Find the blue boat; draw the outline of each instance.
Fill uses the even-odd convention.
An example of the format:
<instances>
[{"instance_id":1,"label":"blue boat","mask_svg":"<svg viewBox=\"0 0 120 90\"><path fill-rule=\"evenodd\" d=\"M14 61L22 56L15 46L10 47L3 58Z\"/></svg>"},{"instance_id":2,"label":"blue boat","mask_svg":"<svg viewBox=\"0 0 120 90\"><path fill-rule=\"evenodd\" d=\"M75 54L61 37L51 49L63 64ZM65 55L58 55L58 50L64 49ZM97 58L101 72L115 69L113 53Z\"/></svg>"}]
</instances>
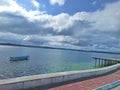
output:
<instances>
[{"instance_id":1,"label":"blue boat","mask_svg":"<svg viewBox=\"0 0 120 90\"><path fill-rule=\"evenodd\" d=\"M10 61L15 61L24 60L28 60L30 56L14 56L16 57L12 56L14 57L10 57Z\"/></svg>"}]
</instances>

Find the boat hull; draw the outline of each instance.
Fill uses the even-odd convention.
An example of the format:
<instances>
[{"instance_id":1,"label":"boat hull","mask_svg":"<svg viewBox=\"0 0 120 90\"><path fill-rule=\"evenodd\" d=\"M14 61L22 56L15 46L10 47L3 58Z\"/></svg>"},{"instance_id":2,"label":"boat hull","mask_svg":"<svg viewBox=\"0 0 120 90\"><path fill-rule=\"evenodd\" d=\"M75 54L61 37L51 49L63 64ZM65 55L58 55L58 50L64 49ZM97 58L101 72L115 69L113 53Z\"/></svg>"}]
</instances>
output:
<instances>
[{"instance_id":1,"label":"boat hull","mask_svg":"<svg viewBox=\"0 0 120 90\"><path fill-rule=\"evenodd\" d=\"M19 56L17 57L10 57L10 61L15 61L28 60L29 58L29 56Z\"/></svg>"}]
</instances>

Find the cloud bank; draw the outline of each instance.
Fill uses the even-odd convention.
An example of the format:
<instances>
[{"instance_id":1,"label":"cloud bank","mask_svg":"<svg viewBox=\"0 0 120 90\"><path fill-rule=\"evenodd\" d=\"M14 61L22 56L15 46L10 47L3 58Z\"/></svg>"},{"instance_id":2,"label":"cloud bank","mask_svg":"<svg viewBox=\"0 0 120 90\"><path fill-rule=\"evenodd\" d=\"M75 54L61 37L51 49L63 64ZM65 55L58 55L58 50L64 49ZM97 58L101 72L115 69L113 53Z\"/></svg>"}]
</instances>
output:
<instances>
[{"instance_id":1,"label":"cloud bank","mask_svg":"<svg viewBox=\"0 0 120 90\"><path fill-rule=\"evenodd\" d=\"M66 0L50 0L50 4L53 5L58 4L60 6L64 5Z\"/></svg>"},{"instance_id":2,"label":"cloud bank","mask_svg":"<svg viewBox=\"0 0 120 90\"><path fill-rule=\"evenodd\" d=\"M34 0L30 0L36 8L36 10L27 10L14 0L1 0L0 7L0 41L3 42L21 43L23 44L25 43L39 45L48 45L62 47L74 48L75 47L83 48L98 49L107 49L105 50L111 49L120 48L120 40L118 39L120 34L120 9L118 8L120 5L120 1L114 2L116 3L107 4L103 10L98 10L94 12L78 12L73 15L69 15L68 13L61 13L57 15L51 15L37 9L38 8L39 8L41 4ZM64 5L65 1L66 0L50 0L51 4L53 5L55 4Z\"/></svg>"}]
</instances>

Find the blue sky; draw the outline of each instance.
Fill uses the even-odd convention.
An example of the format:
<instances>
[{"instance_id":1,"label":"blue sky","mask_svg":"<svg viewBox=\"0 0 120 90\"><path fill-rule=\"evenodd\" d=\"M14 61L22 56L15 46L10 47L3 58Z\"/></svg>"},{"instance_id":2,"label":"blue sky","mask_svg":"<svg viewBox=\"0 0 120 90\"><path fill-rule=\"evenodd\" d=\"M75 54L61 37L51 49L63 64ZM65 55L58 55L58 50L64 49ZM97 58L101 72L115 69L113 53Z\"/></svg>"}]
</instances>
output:
<instances>
[{"instance_id":1,"label":"blue sky","mask_svg":"<svg viewBox=\"0 0 120 90\"><path fill-rule=\"evenodd\" d=\"M45 4L49 7L46 7L46 11L50 14L56 15L57 14L61 13L62 12L69 13L71 15L75 14L75 13L83 11L88 12L92 12L98 10L100 10L104 8L106 3L109 3L117 1L118 0L73 0L75 1L71 0L66 0L65 4L61 6L57 5L57 4L53 6L52 7L49 3ZM41 3L43 1L43 4L45 1L49 1L49 0L42 0ZM39 1L41 0L37 0Z\"/></svg>"},{"instance_id":2,"label":"blue sky","mask_svg":"<svg viewBox=\"0 0 120 90\"><path fill-rule=\"evenodd\" d=\"M63 47L67 48L88 49L112 50L120 50L120 39L119 41L120 35L120 4L120 0L0 0L0 42L5 42L21 44L41 45L48 46Z\"/></svg>"},{"instance_id":3,"label":"blue sky","mask_svg":"<svg viewBox=\"0 0 120 90\"><path fill-rule=\"evenodd\" d=\"M50 0L36 0L39 4L40 2L41 8L40 6L39 10L45 11L49 14L55 15L65 12L63 13L67 13L71 15L75 14L75 13L83 11L88 12L93 12L97 10L101 10L104 9L105 5L108 3L112 3L117 1L119 0L73 0L75 1L71 0L62 0L65 1L64 4L65 5L60 5L57 3L53 5L51 5ZM18 3L22 6L28 10L35 10L35 7L31 5L31 4L30 0L17 0L17 4ZM57 1L59 0L55 0Z\"/></svg>"}]
</instances>

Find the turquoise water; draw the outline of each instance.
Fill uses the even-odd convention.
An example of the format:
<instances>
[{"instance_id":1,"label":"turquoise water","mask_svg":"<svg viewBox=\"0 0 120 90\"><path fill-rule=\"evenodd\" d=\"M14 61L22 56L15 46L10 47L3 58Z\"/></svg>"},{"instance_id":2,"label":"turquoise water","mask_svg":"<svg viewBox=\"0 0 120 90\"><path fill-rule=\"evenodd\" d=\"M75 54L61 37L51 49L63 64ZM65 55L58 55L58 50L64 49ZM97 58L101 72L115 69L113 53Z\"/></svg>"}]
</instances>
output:
<instances>
[{"instance_id":1,"label":"turquoise water","mask_svg":"<svg viewBox=\"0 0 120 90\"><path fill-rule=\"evenodd\" d=\"M79 70L83 70L90 69L94 68L94 60L91 58L95 56L98 57L117 57L119 56L114 54L96 53L87 52L73 51L63 50L51 49L33 48L20 47L4 46L0 46L0 79L2 79L18 77L32 75L43 74L47 73L60 72L66 71ZM22 56L25 55L29 55L31 59L23 61L19 61L13 62L14 61L9 61L10 56Z\"/></svg>"}]
</instances>

